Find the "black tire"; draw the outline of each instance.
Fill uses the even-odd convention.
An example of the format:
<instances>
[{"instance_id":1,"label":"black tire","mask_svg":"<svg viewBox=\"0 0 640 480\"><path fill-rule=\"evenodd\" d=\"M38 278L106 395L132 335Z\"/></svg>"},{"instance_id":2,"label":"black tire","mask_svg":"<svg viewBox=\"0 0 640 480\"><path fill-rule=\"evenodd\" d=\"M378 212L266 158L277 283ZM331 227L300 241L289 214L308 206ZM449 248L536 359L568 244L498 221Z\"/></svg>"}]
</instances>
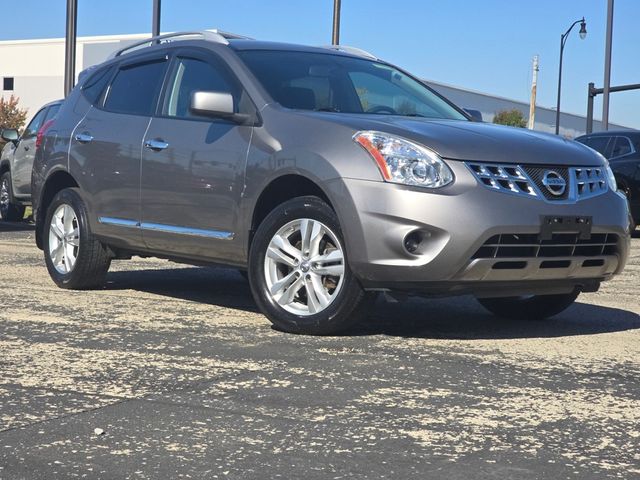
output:
<instances>
[{"instance_id":1,"label":"black tire","mask_svg":"<svg viewBox=\"0 0 640 480\"><path fill-rule=\"evenodd\" d=\"M57 193L52 202L47 209L45 219L43 234L43 245L45 260L50 276L57 286L66 289L91 289L103 287L111 261L111 257L106 247L94 237L89 228L88 216L86 207L76 188L67 188ZM58 207L66 204L74 210L77 220L77 226L79 233L79 242L75 264L69 272L62 273L56 269L50 254L50 229L52 218Z\"/></svg>"},{"instance_id":2,"label":"black tire","mask_svg":"<svg viewBox=\"0 0 640 480\"><path fill-rule=\"evenodd\" d=\"M499 317L515 320L544 320L554 316L562 312L572 305L580 293L577 288L574 292L566 294L554 295L542 295L523 297L481 298L476 299L486 309L495 315Z\"/></svg>"},{"instance_id":3,"label":"black tire","mask_svg":"<svg viewBox=\"0 0 640 480\"><path fill-rule=\"evenodd\" d=\"M0 201L0 219L5 221L16 222L22 221L25 211L25 207L21 205L13 203L11 200L13 197L11 178L10 172L6 171L0 178L0 191L6 196L4 201Z\"/></svg>"},{"instance_id":4,"label":"black tire","mask_svg":"<svg viewBox=\"0 0 640 480\"><path fill-rule=\"evenodd\" d=\"M360 321L366 312L367 296L348 266L344 244L344 238L335 212L320 198L312 196L294 198L278 206L259 225L252 243L249 258L249 279L252 292L257 305L277 329L295 334L322 335L335 334L348 328ZM265 272L265 256L272 238L282 227L295 220L304 218L319 221L328 227L338 239L343 248L343 256L344 271L342 285L332 302L318 313L303 315L289 312L277 303L269 292Z\"/></svg>"}]
</instances>

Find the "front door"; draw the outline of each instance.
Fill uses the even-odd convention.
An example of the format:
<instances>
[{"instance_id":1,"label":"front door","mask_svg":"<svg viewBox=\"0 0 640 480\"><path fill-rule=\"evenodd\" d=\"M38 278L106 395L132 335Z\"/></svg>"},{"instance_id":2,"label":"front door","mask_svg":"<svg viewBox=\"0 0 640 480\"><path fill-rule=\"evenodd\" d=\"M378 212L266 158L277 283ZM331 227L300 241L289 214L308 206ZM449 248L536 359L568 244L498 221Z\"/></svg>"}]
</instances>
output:
<instances>
[{"instance_id":1,"label":"front door","mask_svg":"<svg viewBox=\"0 0 640 480\"><path fill-rule=\"evenodd\" d=\"M152 121L146 134L143 154L141 188L142 222L143 237L147 246L156 251L195 257L221 259L232 262L239 255L235 239L238 227L238 207L244 182L244 168L252 130L251 126L241 126L227 120L207 118L192 114L189 109L192 93L196 91L211 91L232 93L237 108L247 101L246 95L221 60L209 53L196 54L190 52L183 55L178 53L172 62L171 71L158 114Z\"/></svg>"}]
</instances>

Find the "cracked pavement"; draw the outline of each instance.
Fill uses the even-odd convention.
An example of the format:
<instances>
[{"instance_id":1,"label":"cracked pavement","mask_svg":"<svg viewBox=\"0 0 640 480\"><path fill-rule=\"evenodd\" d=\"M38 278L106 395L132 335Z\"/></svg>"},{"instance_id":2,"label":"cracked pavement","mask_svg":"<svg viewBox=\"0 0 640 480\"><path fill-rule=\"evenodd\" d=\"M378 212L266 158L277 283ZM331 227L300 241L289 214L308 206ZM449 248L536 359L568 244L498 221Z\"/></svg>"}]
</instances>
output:
<instances>
[{"instance_id":1,"label":"cracked pavement","mask_svg":"<svg viewBox=\"0 0 640 480\"><path fill-rule=\"evenodd\" d=\"M247 283L233 270L189 267L155 259L114 262L105 288L97 291L58 290L49 278L30 226L4 223L0 233L0 479L103 478L444 478L449 479L640 478L640 239L636 238L627 270L596 293L581 295L577 304L550 322L514 322L492 318L472 298L414 299L398 304L378 300L367 322L345 335L325 338L298 336L276 332L254 306Z\"/></svg>"}]
</instances>

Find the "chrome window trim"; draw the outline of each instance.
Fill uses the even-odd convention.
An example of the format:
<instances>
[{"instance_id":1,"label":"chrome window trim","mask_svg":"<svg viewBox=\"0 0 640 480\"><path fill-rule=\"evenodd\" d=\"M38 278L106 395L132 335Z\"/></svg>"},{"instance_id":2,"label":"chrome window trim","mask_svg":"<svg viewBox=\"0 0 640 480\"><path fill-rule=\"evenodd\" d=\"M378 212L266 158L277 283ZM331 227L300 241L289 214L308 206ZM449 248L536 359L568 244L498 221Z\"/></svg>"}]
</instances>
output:
<instances>
[{"instance_id":1,"label":"chrome window trim","mask_svg":"<svg viewBox=\"0 0 640 480\"><path fill-rule=\"evenodd\" d=\"M233 240L235 234L231 232L216 230L208 230L186 227L161 224L146 222L141 223L134 220L110 217L99 217L98 222L105 225L115 226L129 228L138 228L144 230L200 237L211 238L222 240Z\"/></svg>"}]
</instances>

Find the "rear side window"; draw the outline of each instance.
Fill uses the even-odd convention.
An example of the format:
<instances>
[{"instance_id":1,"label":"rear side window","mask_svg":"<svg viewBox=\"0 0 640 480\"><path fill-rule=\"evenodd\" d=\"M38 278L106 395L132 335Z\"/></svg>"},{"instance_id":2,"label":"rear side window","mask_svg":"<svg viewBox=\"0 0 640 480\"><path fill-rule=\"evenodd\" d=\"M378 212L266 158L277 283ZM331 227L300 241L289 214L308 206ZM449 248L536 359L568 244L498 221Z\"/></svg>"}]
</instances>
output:
<instances>
[{"instance_id":1,"label":"rear side window","mask_svg":"<svg viewBox=\"0 0 640 480\"><path fill-rule=\"evenodd\" d=\"M58 112L61 106L62 105L58 104L52 106L48 109L46 117L43 123L43 124L54 117Z\"/></svg>"},{"instance_id":2,"label":"rear side window","mask_svg":"<svg viewBox=\"0 0 640 480\"><path fill-rule=\"evenodd\" d=\"M82 93L90 103L94 104L98 103L111 77L113 71L113 67L108 67L99 70L92 75L82 87Z\"/></svg>"},{"instance_id":3,"label":"rear side window","mask_svg":"<svg viewBox=\"0 0 640 480\"><path fill-rule=\"evenodd\" d=\"M229 93L233 95L237 106L237 90L234 83L228 76L224 68L219 65L192 58L178 58L173 79L167 92L164 110L165 115L184 118L197 117L190 112L190 103L193 92L200 91L212 91Z\"/></svg>"},{"instance_id":4,"label":"rear side window","mask_svg":"<svg viewBox=\"0 0 640 480\"><path fill-rule=\"evenodd\" d=\"M632 152L632 148L631 143L628 138L624 137L615 137L615 145L612 152L612 157L616 157L626 155Z\"/></svg>"},{"instance_id":5,"label":"rear side window","mask_svg":"<svg viewBox=\"0 0 640 480\"><path fill-rule=\"evenodd\" d=\"M149 116L153 113L157 95L164 76L167 62L163 58L162 60L143 63L125 67L120 69L111 84L104 106L107 110L120 113Z\"/></svg>"}]
</instances>

